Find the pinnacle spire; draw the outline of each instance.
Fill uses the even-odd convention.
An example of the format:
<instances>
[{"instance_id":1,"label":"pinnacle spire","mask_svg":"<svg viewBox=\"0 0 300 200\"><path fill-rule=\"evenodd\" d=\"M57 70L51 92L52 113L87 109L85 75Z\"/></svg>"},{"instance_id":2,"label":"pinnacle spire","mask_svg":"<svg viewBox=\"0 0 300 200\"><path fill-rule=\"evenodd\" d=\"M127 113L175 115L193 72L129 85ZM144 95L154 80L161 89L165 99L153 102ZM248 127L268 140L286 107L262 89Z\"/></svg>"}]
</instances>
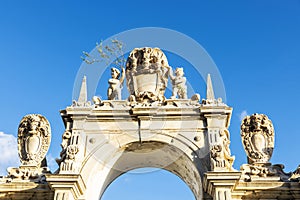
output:
<instances>
[{"instance_id":1,"label":"pinnacle spire","mask_svg":"<svg viewBox=\"0 0 300 200\"><path fill-rule=\"evenodd\" d=\"M81 87L78 99L78 102L87 102L87 87L86 80L86 76L84 76L81 84Z\"/></svg>"},{"instance_id":2,"label":"pinnacle spire","mask_svg":"<svg viewBox=\"0 0 300 200\"><path fill-rule=\"evenodd\" d=\"M207 90L206 99L209 100L213 100L215 99L213 87L210 74L208 74L207 77Z\"/></svg>"}]
</instances>

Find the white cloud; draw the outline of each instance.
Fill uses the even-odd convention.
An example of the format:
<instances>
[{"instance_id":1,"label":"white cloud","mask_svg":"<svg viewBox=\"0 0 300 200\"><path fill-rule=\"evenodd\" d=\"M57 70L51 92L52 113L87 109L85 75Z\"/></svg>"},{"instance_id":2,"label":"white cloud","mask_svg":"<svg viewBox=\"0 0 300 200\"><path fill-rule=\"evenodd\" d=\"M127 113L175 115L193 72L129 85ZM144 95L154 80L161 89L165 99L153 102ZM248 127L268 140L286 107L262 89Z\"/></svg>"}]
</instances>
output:
<instances>
[{"instance_id":1,"label":"white cloud","mask_svg":"<svg viewBox=\"0 0 300 200\"><path fill-rule=\"evenodd\" d=\"M49 167L51 172L53 173L54 172L58 169L58 166L55 160L55 156L54 158L51 153L50 153L46 155L47 162L47 166Z\"/></svg>"},{"instance_id":2,"label":"white cloud","mask_svg":"<svg viewBox=\"0 0 300 200\"><path fill-rule=\"evenodd\" d=\"M1 153L0 160L0 176L4 176L8 174L7 173L6 169L9 167L19 167L20 163L18 154L17 139L16 137L10 134L7 134L3 132L0 132L0 155ZM56 165L55 156L54 158L50 152L46 157L47 157L47 162L48 166L51 170L53 173L58 167L57 163Z\"/></svg>"},{"instance_id":3,"label":"white cloud","mask_svg":"<svg viewBox=\"0 0 300 200\"><path fill-rule=\"evenodd\" d=\"M248 115L247 110L243 110L239 115L239 118L241 122L247 115Z\"/></svg>"},{"instance_id":4,"label":"white cloud","mask_svg":"<svg viewBox=\"0 0 300 200\"><path fill-rule=\"evenodd\" d=\"M18 167L20 164L18 153L17 142L17 138L10 134L6 134L2 132L0 132L0 154L1 152L0 161L0 175L7 175L6 169L9 167Z\"/></svg>"}]
</instances>

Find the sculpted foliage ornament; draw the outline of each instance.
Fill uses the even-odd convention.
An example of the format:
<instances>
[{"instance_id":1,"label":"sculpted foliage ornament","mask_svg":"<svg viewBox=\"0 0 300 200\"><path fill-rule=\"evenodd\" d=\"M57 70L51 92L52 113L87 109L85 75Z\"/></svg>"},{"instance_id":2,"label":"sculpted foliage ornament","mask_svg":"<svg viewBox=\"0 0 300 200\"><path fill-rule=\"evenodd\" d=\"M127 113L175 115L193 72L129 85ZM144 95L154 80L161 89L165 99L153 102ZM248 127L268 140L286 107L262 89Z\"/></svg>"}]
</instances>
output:
<instances>
[{"instance_id":1,"label":"sculpted foliage ornament","mask_svg":"<svg viewBox=\"0 0 300 200\"><path fill-rule=\"evenodd\" d=\"M20 160L22 165L39 166L45 157L50 145L51 138L51 134L50 125L48 121L44 116L37 114L30 114L23 117L19 125L18 132L18 149Z\"/></svg>"},{"instance_id":2,"label":"sculpted foliage ornament","mask_svg":"<svg viewBox=\"0 0 300 200\"><path fill-rule=\"evenodd\" d=\"M248 157L249 163L267 163L271 158L274 146L274 129L271 121L266 115L262 114L254 114L244 118L241 127L241 132L242 142L245 150Z\"/></svg>"}]
</instances>

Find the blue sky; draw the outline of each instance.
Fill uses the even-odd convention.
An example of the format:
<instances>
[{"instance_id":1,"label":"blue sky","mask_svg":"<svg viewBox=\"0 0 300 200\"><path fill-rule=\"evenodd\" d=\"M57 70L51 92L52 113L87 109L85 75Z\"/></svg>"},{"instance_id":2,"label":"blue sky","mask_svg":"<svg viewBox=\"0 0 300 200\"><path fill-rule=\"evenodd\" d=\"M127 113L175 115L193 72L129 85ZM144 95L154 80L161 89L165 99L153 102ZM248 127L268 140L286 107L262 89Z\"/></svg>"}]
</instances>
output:
<instances>
[{"instance_id":1,"label":"blue sky","mask_svg":"<svg viewBox=\"0 0 300 200\"><path fill-rule=\"evenodd\" d=\"M48 158L55 158L59 156L61 138L64 128L59 112L72 102L73 85L81 62L82 51L89 51L93 49L96 42L126 30L141 27L162 27L178 31L191 37L204 47L216 64L222 76L226 90L227 104L234 108L230 129L232 154L236 156L235 168L239 169L240 165L247 162L241 142L239 130L240 116L246 113L266 113L273 122L275 129L275 148L271 162L275 164L284 163L287 171L293 171L300 164L299 151L300 132L298 128L300 110L299 106L300 92L299 76L300 68L300 0L281 1L277 0L229 1L205 1L193 0L184 2L179 0L146 2L140 1L37 1L17 1L1 0L0 5L0 89L1 93L0 104L0 149L4 156L0 159L1 175L5 172L6 166L14 163L15 152L7 149L15 144L13 136L17 136L17 129L19 122L24 115L31 113L39 113L47 117L51 124L53 136ZM118 179L108 188L103 199L118 199L114 191L127 187L134 188L143 185L147 188L158 186L164 187L172 181L172 187L168 194L175 190L182 194L191 195L189 190L176 176L164 171L145 176L125 174ZM177 58L172 61L174 65L189 66L184 60ZM160 193L150 194L149 199L168 199ZM198 81L187 68L186 77L193 83ZM199 79L199 93L203 96L205 92L203 81ZM98 86L97 94L105 93L107 85ZM120 193L123 199L128 199L132 193ZM8 162L6 158L12 158L13 161ZM52 162L51 167L56 168Z\"/></svg>"}]
</instances>

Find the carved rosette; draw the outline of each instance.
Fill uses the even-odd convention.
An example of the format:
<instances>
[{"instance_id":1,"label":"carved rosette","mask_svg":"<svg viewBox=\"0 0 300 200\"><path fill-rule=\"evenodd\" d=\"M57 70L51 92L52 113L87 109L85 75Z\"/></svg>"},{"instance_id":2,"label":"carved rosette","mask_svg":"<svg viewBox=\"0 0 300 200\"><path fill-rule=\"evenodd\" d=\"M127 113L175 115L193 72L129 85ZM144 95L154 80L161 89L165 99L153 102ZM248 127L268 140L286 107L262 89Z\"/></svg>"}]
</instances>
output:
<instances>
[{"instance_id":1,"label":"carved rosette","mask_svg":"<svg viewBox=\"0 0 300 200\"><path fill-rule=\"evenodd\" d=\"M135 48L130 54L127 60L126 65L126 72L127 86L129 91L131 95L135 97L137 101L161 101L165 99L164 95L168 80L168 70L169 68L167 59L164 53L158 48L143 47L145 48Z\"/></svg>"},{"instance_id":2,"label":"carved rosette","mask_svg":"<svg viewBox=\"0 0 300 200\"><path fill-rule=\"evenodd\" d=\"M248 161L250 164L255 163L268 163L272 155L273 150L274 146L274 129L271 121L266 115L262 114L253 114L253 115L245 117L242 122L241 128L241 132L242 142L245 150L248 157Z\"/></svg>"},{"instance_id":3,"label":"carved rosette","mask_svg":"<svg viewBox=\"0 0 300 200\"><path fill-rule=\"evenodd\" d=\"M22 165L33 166L40 166L42 161L45 157L50 145L51 139L51 132L50 125L48 121L44 116L37 114L30 114L23 117L19 125L18 132L18 149L20 160Z\"/></svg>"}]
</instances>

